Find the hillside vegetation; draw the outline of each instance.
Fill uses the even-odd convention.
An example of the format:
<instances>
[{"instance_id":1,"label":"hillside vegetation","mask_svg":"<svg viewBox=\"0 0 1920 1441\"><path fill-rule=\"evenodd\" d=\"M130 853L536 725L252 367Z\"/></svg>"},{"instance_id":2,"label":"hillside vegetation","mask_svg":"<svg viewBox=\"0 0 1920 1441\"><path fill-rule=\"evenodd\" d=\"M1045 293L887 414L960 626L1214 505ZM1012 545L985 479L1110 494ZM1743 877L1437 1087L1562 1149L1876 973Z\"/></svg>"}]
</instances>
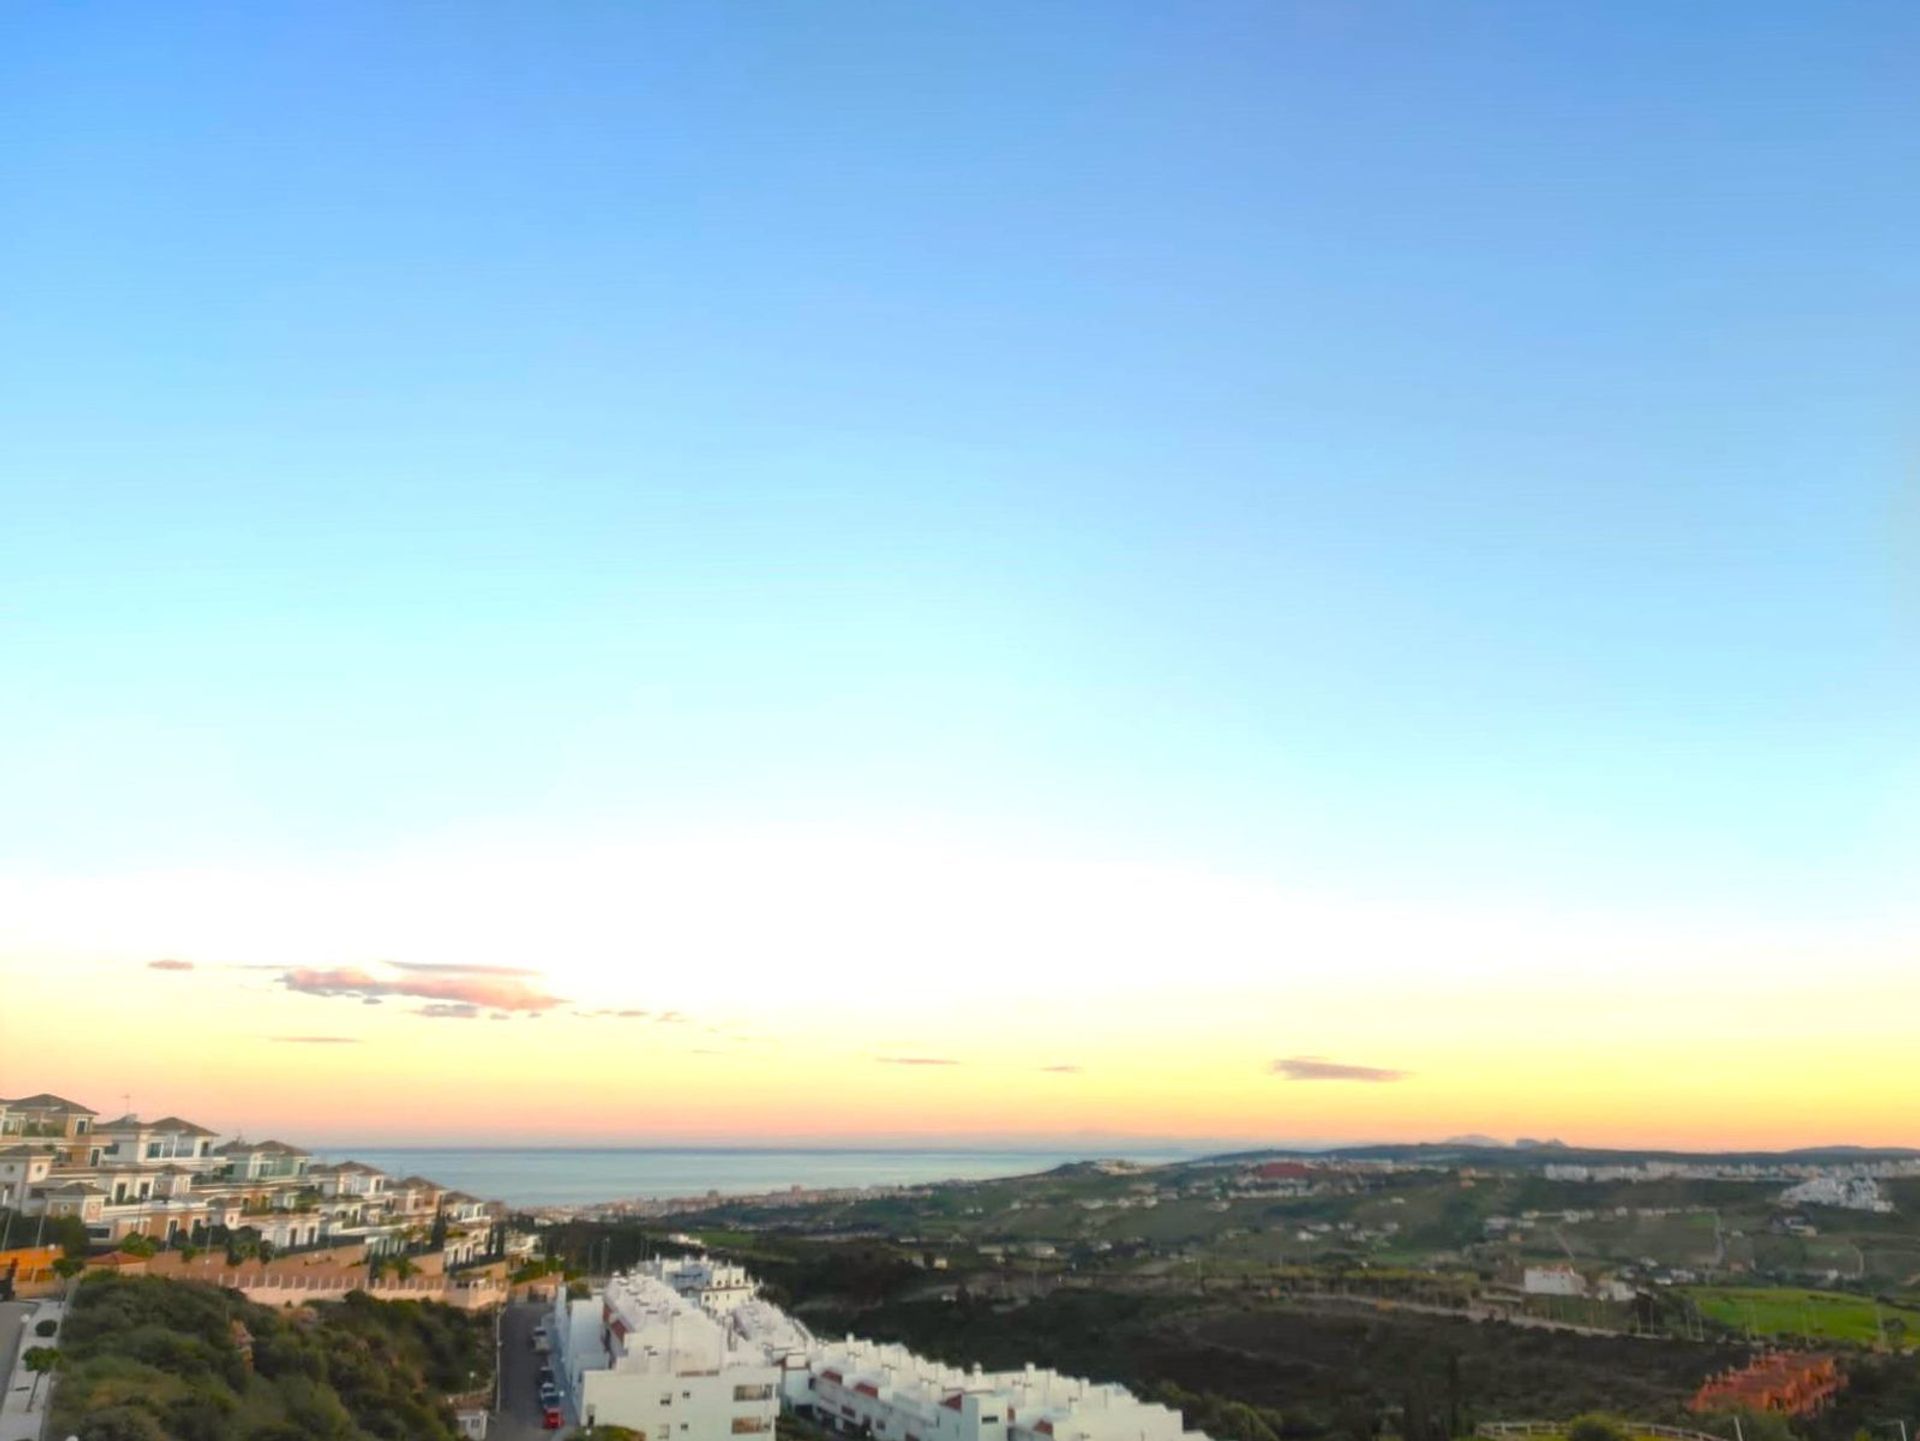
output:
<instances>
[{"instance_id":1,"label":"hillside vegetation","mask_svg":"<svg viewBox=\"0 0 1920 1441\"><path fill-rule=\"evenodd\" d=\"M148 1277L99 1277L80 1286L62 1332L63 1367L54 1400L53 1433L86 1441L356 1441L360 1438L450 1441L459 1436L444 1397L490 1385L492 1334L487 1320L431 1302L378 1302L356 1292L341 1303L286 1312L267 1309L207 1285Z\"/></svg>"}]
</instances>

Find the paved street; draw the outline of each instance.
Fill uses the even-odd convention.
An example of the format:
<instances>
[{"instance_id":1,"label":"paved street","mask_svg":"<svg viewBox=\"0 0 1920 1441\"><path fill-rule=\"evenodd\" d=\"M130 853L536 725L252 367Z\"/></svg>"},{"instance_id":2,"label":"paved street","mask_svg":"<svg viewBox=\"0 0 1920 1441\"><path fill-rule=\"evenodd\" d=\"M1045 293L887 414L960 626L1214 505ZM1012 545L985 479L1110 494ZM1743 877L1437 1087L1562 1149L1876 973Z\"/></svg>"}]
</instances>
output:
<instances>
[{"instance_id":1,"label":"paved street","mask_svg":"<svg viewBox=\"0 0 1920 1441\"><path fill-rule=\"evenodd\" d=\"M538 1371L544 1359L535 1354L530 1341L536 1323L552 1314L550 1306L539 1303L520 1303L507 1307L502 1324L503 1347L500 1361L503 1383L502 1409L492 1421L488 1441L547 1441L568 1431L549 1432L542 1429L537 1380Z\"/></svg>"},{"instance_id":2,"label":"paved street","mask_svg":"<svg viewBox=\"0 0 1920 1441\"><path fill-rule=\"evenodd\" d=\"M33 1302L0 1303L0 1441L28 1441L39 1434L44 1408L50 1394L50 1384L43 1381L38 1394L39 1407L31 1412L26 1410L27 1399L33 1395L33 1375L14 1363L26 1343L43 1344L27 1336L27 1330L37 1311L42 1315L52 1314L57 1308L36 1306Z\"/></svg>"},{"instance_id":3,"label":"paved street","mask_svg":"<svg viewBox=\"0 0 1920 1441\"><path fill-rule=\"evenodd\" d=\"M33 1309L33 1302L0 1302L0 1398L9 1395L12 1385L11 1371L18 1350L22 1332L28 1315ZM23 1382L30 1378L22 1377Z\"/></svg>"}]
</instances>

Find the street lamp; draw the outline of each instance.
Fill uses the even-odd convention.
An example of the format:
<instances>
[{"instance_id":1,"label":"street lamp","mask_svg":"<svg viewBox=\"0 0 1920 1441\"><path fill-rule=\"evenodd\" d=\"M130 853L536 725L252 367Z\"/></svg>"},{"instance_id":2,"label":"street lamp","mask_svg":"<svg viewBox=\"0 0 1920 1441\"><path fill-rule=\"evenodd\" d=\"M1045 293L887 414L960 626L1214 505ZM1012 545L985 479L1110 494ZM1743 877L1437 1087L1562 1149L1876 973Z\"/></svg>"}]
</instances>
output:
<instances>
[{"instance_id":1,"label":"street lamp","mask_svg":"<svg viewBox=\"0 0 1920 1441\"><path fill-rule=\"evenodd\" d=\"M1910 1441L1907 1424L1904 1419L1895 1418L1890 1420L1885 1420L1875 1423L1884 1426L1897 1427L1902 1441Z\"/></svg>"}]
</instances>

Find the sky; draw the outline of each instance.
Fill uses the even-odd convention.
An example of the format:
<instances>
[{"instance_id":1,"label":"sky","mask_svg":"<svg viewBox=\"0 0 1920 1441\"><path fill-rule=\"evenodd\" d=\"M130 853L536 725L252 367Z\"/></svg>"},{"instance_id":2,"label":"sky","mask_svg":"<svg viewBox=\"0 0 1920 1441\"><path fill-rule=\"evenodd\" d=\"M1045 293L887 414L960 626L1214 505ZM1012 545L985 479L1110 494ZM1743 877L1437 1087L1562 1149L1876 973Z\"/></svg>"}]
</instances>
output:
<instances>
[{"instance_id":1,"label":"sky","mask_svg":"<svg viewBox=\"0 0 1920 1441\"><path fill-rule=\"evenodd\" d=\"M1920 308L1920 13L1905 4L1139 3L382 5L11 6L0 47L0 1095L39 1091L306 1142L1422 1140L1465 1132L1695 1147L1920 1142L1920 671L1915 399Z\"/></svg>"}]
</instances>

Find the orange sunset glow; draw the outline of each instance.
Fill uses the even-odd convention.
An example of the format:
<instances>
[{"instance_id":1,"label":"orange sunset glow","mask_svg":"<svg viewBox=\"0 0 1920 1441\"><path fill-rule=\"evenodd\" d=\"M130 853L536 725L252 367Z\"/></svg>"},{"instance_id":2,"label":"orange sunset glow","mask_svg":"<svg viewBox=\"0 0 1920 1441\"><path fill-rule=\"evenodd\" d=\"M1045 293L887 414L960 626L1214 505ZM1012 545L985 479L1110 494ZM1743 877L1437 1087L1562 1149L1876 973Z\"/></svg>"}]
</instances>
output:
<instances>
[{"instance_id":1,"label":"orange sunset glow","mask_svg":"<svg viewBox=\"0 0 1920 1441\"><path fill-rule=\"evenodd\" d=\"M536 855L458 847L335 872L168 873L11 889L9 1080L206 1116L231 1132L289 1131L318 1142L438 1138L546 1142L897 1141L926 1134L984 1142L1436 1139L1463 1130L1609 1144L1763 1147L1900 1140L1920 1093L1913 1069L1894 1065L1920 985L1896 948L1859 935L1835 955L1814 938L1611 926L1569 937L1547 915L1444 905L1390 911L1142 862L1004 854L960 840L780 831ZM1831 1045L1795 1039L1814 976L1831 1002L1847 975L1884 998ZM79 986L92 995L81 1034L24 1023ZM558 1112L545 1091L551 1074L578 1074ZM761 904L732 909L733 887Z\"/></svg>"}]
</instances>

